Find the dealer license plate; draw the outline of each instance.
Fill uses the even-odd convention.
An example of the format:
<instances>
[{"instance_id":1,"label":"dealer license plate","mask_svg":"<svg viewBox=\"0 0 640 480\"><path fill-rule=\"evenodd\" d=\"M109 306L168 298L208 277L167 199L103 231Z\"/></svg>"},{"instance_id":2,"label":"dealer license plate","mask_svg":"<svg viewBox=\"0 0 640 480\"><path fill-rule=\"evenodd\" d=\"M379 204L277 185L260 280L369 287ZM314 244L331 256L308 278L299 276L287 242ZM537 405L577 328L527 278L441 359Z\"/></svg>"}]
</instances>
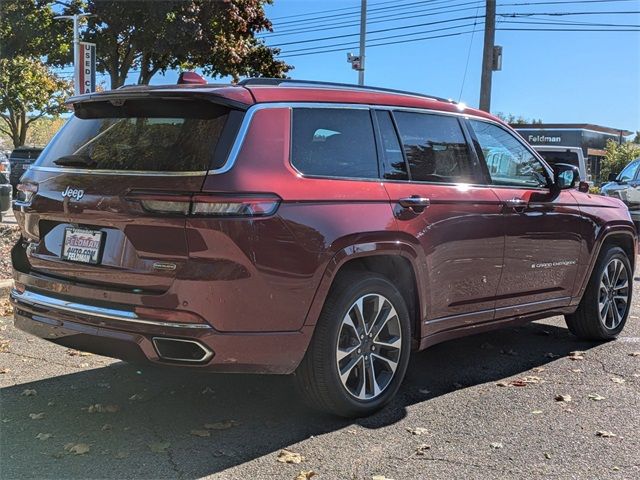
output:
<instances>
[{"instance_id":1,"label":"dealer license plate","mask_svg":"<svg viewBox=\"0 0 640 480\"><path fill-rule=\"evenodd\" d=\"M98 264L100 260L100 255L102 251L103 236L103 232L80 228L68 227L65 229L62 253L62 258L69 261L93 264Z\"/></svg>"}]
</instances>

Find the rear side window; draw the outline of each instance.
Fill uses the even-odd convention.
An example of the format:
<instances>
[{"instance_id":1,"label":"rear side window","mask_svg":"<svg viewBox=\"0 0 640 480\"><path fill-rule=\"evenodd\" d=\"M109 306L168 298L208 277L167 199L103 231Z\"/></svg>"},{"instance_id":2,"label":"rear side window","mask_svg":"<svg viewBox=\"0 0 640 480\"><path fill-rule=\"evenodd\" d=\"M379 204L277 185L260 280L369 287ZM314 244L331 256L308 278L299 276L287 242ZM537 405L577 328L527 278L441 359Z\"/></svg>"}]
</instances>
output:
<instances>
[{"instance_id":1,"label":"rear side window","mask_svg":"<svg viewBox=\"0 0 640 480\"><path fill-rule=\"evenodd\" d=\"M409 167L411 181L441 182L448 183L475 183L481 180L482 174L478 162L470 155L468 145L457 117L440 115L406 112L394 112L405 154Z\"/></svg>"},{"instance_id":2,"label":"rear side window","mask_svg":"<svg viewBox=\"0 0 640 480\"><path fill-rule=\"evenodd\" d=\"M291 161L293 166L304 174L319 176L359 178L378 178L379 174L373 127L369 110L363 109L295 108L292 115L292 148Z\"/></svg>"},{"instance_id":3,"label":"rear side window","mask_svg":"<svg viewBox=\"0 0 640 480\"><path fill-rule=\"evenodd\" d=\"M383 111L379 110L375 112L381 139L382 146L384 170L383 175L384 179L399 180L408 180L407 167L394 125L389 111Z\"/></svg>"},{"instance_id":4,"label":"rear side window","mask_svg":"<svg viewBox=\"0 0 640 480\"><path fill-rule=\"evenodd\" d=\"M108 102L96 102L86 107L77 107L75 114L42 153L35 165L62 168L66 167L96 169L182 172L208 170L213 163L215 151L229 116L229 109L206 102L182 101L151 101L129 100L117 107Z\"/></svg>"}]
</instances>

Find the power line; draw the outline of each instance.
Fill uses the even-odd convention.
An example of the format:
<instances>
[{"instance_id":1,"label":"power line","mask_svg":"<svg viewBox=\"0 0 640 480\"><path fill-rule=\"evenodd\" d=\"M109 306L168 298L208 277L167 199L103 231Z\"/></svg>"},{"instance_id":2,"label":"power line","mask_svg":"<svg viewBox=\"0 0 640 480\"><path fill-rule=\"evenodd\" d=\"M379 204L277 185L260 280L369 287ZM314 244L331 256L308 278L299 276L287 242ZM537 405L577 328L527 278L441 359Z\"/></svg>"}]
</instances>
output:
<instances>
[{"instance_id":1,"label":"power line","mask_svg":"<svg viewBox=\"0 0 640 480\"><path fill-rule=\"evenodd\" d=\"M460 101L462 97L467 75L473 43L474 38L476 29L479 11L480 7L478 6L476 10L476 13L473 25L473 28L470 41L466 60L465 65L463 77L461 84L460 92L459 96L458 101Z\"/></svg>"},{"instance_id":2,"label":"power line","mask_svg":"<svg viewBox=\"0 0 640 480\"><path fill-rule=\"evenodd\" d=\"M300 17L306 16L326 13L333 12L356 9L359 13L360 6L355 6L353 7L348 7L312 12L276 17L272 17L272 20L284 19ZM377 2L370 5L380 5L392 3L397 3L397 0L391 0L383 2Z\"/></svg>"},{"instance_id":3,"label":"power line","mask_svg":"<svg viewBox=\"0 0 640 480\"><path fill-rule=\"evenodd\" d=\"M444 10L441 12L429 14L432 15L437 15L467 10L473 10L481 1L473 1L451 5L451 1L447 0L448 5L432 8L415 10L406 12L398 12L390 14L378 16L368 16L367 25L382 23L394 20L401 20L409 18L414 18L416 14L432 12L439 10ZM310 33L311 28L315 32L319 31L340 29L359 25L359 22L352 20L337 22L333 22L330 27L318 28L314 26L307 26L284 31L278 30L271 33L265 33L261 38L266 39L281 36L286 36L293 35L297 33ZM467 8L454 9L451 7L460 7L466 5L475 5ZM327 21L322 21L320 25L325 25Z\"/></svg>"},{"instance_id":4,"label":"power line","mask_svg":"<svg viewBox=\"0 0 640 480\"><path fill-rule=\"evenodd\" d=\"M410 29L425 26L472 19L476 17L470 16L466 17L459 17L451 19L441 20L431 22L387 28L369 31L366 33L370 34L381 33L390 31ZM348 34L317 38L270 45L272 47L279 47L297 44L303 44L349 37L357 36L360 34L356 33L354 34Z\"/></svg>"}]
</instances>

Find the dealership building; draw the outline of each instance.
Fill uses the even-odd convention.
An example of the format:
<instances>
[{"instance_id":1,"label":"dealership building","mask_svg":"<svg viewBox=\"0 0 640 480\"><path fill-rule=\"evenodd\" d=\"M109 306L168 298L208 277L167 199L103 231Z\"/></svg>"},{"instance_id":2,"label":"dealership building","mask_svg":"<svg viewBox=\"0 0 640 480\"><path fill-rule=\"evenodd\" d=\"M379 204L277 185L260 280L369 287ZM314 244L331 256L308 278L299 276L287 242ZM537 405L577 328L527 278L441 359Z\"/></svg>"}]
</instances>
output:
<instances>
[{"instance_id":1,"label":"dealership building","mask_svg":"<svg viewBox=\"0 0 640 480\"><path fill-rule=\"evenodd\" d=\"M562 124L540 123L536 124L511 124L532 146L540 145L581 147L587 161L587 171L593 179L600 179L600 163L604 156L606 144L610 140L621 143L625 143L625 138L634 133L629 131L590 124Z\"/></svg>"}]
</instances>

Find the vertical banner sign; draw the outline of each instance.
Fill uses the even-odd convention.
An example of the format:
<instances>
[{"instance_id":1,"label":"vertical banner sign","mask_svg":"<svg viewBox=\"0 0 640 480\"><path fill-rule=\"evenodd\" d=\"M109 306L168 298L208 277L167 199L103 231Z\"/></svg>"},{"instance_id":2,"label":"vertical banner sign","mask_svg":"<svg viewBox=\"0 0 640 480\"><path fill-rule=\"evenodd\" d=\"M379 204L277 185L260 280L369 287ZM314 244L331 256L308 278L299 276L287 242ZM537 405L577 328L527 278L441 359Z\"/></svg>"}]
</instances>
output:
<instances>
[{"instance_id":1,"label":"vertical banner sign","mask_svg":"<svg viewBox=\"0 0 640 480\"><path fill-rule=\"evenodd\" d=\"M76 87L76 93L78 94L93 93L96 89L96 45L92 43L80 42L78 44L77 60L79 60L77 63L78 73L77 71L78 84Z\"/></svg>"}]
</instances>

